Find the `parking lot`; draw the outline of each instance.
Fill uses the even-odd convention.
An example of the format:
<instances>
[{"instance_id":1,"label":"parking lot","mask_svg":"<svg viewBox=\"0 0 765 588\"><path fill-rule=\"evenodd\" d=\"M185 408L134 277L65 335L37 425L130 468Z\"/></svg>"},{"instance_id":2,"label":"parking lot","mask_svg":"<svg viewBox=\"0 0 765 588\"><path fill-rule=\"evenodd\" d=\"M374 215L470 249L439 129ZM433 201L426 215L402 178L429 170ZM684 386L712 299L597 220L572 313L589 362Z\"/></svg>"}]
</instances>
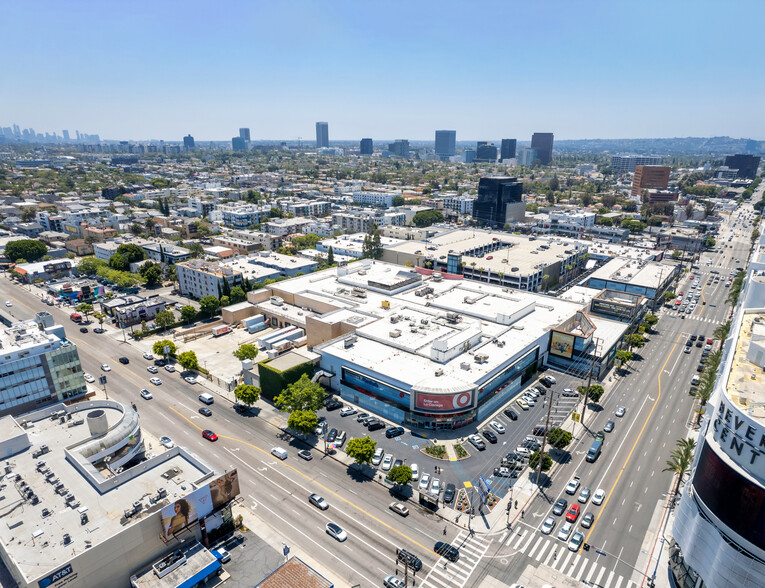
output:
<instances>
[{"instance_id":1,"label":"parking lot","mask_svg":"<svg viewBox=\"0 0 765 588\"><path fill-rule=\"evenodd\" d=\"M401 435L391 438L386 437L386 430L399 424L385 422L385 428L371 432L358 420L363 410L348 416L341 416L341 409L320 411L318 416L326 418L328 433L334 428L345 432L347 439L368 435L377 442L377 447L383 449L386 455L392 455L394 461L400 458L405 465L417 464L421 475L426 472L433 478L438 478L442 489L450 483L461 489L468 481L475 487L481 474L486 479L493 492L500 496L507 492L511 483L511 478L494 476L494 468L499 466L502 457L516 449L533 430L535 426L544 425L547 417L548 401L552 396L553 404L549 414L551 427L560 426L580 401L579 397L566 397L561 394L565 388L574 388L582 384L581 380L573 376L547 370L558 382L539 397L535 406L524 411L515 401L529 388L542 386L538 380L533 380L497 412L477 427L473 424L455 431L431 432L432 437L424 438L413 435L407 430ZM471 457L456 461L436 459L422 452L425 446L464 441L463 446ZM485 450L477 450L467 439L471 434L478 434L485 443ZM481 434L486 428L496 433L497 443L491 443ZM502 435L489 427L489 421L497 421L506 432ZM509 408L519 416L514 422L502 412ZM343 401L343 406L350 406L347 402ZM381 465L376 467L382 473ZM321 446L325 439L320 439Z\"/></svg>"}]
</instances>

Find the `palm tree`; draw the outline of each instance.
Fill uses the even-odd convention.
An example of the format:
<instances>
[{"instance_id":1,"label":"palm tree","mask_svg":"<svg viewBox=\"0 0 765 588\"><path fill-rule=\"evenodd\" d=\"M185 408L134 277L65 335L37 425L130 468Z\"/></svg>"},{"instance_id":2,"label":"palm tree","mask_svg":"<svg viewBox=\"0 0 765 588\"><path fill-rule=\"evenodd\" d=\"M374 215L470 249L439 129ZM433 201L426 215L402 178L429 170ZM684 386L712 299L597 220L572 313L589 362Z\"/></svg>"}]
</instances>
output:
<instances>
[{"instance_id":1,"label":"palm tree","mask_svg":"<svg viewBox=\"0 0 765 588\"><path fill-rule=\"evenodd\" d=\"M677 441L676 448L670 453L670 458L666 463L667 467L661 471L671 471L677 473L677 481L673 492L673 496L677 494L683 478L693 462L694 451L697 444L693 439L685 438Z\"/></svg>"},{"instance_id":2,"label":"palm tree","mask_svg":"<svg viewBox=\"0 0 765 588\"><path fill-rule=\"evenodd\" d=\"M727 339L730 329L731 325L731 321L727 321L727 322L717 327L713 333L713 337L718 340L723 341Z\"/></svg>"}]
</instances>

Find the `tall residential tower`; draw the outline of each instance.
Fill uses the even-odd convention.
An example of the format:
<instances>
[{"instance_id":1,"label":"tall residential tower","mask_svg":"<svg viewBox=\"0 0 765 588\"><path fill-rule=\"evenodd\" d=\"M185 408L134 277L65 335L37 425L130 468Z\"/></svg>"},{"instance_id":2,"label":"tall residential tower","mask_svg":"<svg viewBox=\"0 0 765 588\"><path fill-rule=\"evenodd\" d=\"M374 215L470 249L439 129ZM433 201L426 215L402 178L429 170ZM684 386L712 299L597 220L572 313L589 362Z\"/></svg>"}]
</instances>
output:
<instances>
[{"instance_id":1,"label":"tall residential tower","mask_svg":"<svg viewBox=\"0 0 765 588\"><path fill-rule=\"evenodd\" d=\"M316 122L316 148L329 147L328 128L328 122Z\"/></svg>"}]
</instances>

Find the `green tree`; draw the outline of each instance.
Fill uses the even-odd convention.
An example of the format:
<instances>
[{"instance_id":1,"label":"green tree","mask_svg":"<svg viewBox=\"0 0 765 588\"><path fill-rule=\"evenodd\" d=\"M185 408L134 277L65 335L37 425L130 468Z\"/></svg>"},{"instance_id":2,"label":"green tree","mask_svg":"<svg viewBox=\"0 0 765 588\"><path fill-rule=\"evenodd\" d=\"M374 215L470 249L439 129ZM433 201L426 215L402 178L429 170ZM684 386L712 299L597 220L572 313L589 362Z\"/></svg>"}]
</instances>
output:
<instances>
[{"instance_id":1,"label":"green tree","mask_svg":"<svg viewBox=\"0 0 765 588\"><path fill-rule=\"evenodd\" d=\"M602 217L602 216L597 218L596 223L597 225L604 226L609 226L609 227L613 225L613 221L612 218L608 217Z\"/></svg>"},{"instance_id":2,"label":"green tree","mask_svg":"<svg viewBox=\"0 0 765 588\"><path fill-rule=\"evenodd\" d=\"M199 370L199 363L196 354L192 349L188 351L182 352L178 355L177 359L179 364L186 370Z\"/></svg>"},{"instance_id":3,"label":"green tree","mask_svg":"<svg viewBox=\"0 0 765 588\"><path fill-rule=\"evenodd\" d=\"M120 271L129 271L129 264L121 254L115 252L109 259L109 267L115 270Z\"/></svg>"},{"instance_id":4,"label":"green tree","mask_svg":"<svg viewBox=\"0 0 765 588\"><path fill-rule=\"evenodd\" d=\"M335 262L334 259L334 251L332 246L330 246L328 250L327 261L327 265L329 266L333 266Z\"/></svg>"},{"instance_id":5,"label":"green tree","mask_svg":"<svg viewBox=\"0 0 765 588\"><path fill-rule=\"evenodd\" d=\"M642 334L634 333L627 337L627 343L630 348L641 348L645 345L646 341Z\"/></svg>"},{"instance_id":6,"label":"green tree","mask_svg":"<svg viewBox=\"0 0 765 588\"><path fill-rule=\"evenodd\" d=\"M129 264L144 260L146 257L142 248L135 244L122 244L118 246L116 253L120 254L127 262Z\"/></svg>"},{"instance_id":7,"label":"green tree","mask_svg":"<svg viewBox=\"0 0 765 588\"><path fill-rule=\"evenodd\" d=\"M683 252L679 250L674 250L671 255L672 258L676 260L681 258L683 254Z\"/></svg>"},{"instance_id":8,"label":"green tree","mask_svg":"<svg viewBox=\"0 0 765 588\"><path fill-rule=\"evenodd\" d=\"M659 321L659 318L655 315L651 313L647 313L644 317L643 322L646 325L650 328L654 327Z\"/></svg>"},{"instance_id":9,"label":"green tree","mask_svg":"<svg viewBox=\"0 0 765 588\"><path fill-rule=\"evenodd\" d=\"M152 287L160 283L162 278L162 269L160 265L150 261L142 265L139 270L139 274L144 278L147 287Z\"/></svg>"},{"instance_id":10,"label":"green tree","mask_svg":"<svg viewBox=\"0 0 765 588\"><path fill-rule=\"evenodd\" d=\"M191 258L201 258L204 254L204 246L200 243L192 243L186 246L189 251Z\"/></svg>"},{"instance_id":11,"label":"green tree","mask_svg":"<svg viewBox=\"0 0 765 588\"><path fill-rule=\"evenodd\" d=\"M540 451L534 451L529 457L529 466L531 470L536 471L539 466L540 455ZM549 471L552 466L552 459L548 453L544 453L544 457L542 461L542 468L541 468L543 472Z\"/></svg>"},{"instance_id":12,"label":"green tree","mask_svg":"<svg viewBox=\"0 0 765 588\"><path fill-rule=\"evenodd\" d=\"M251 344L242 344L232 353L239 361L243 361L247 359L255 359L258 354L258 349L255 345Z\"/></svg>"},{"instance_id":13,"label":"green tree","mask_svg":"<svg viewBox=\"0 0 765 588\"><path fill-rule=\"evenodd\" d=\"M174 313L168 310L164 310L157 313L154 318L154 321L157 326L163 329L165 329L172 324L176 322Z\"/></svg>"},{"instance_id":14,"label":"green tree","mask_svg":"<svg viewBox=\"0 0 765 588\"><path fill-rule=\"evenodd\" d=\"M223 295L220 299L220 307L224 307L229 306L231 302L229 296L225 295Z\"/></svg>"},{"instance_id":15,"label":"green tree","mask_svg":"<svg viewBox=\"0 0 765 588\"><path fill-rule=\"evenodd\" d=\"M94 257L85 257L78 263L77 268L78 273L82 275L96 275L99 268L103 267L108 266L107 262L101 260Z\"/></svg>"},{"instance_id":16,"label":"green tree","mask_svg":"<svg viewBox=\"0 0 765 588\"><path fill-rule=\"evenodd\" d=\"M184 323L189 324L193 322L196 318L198 313L194 307L190 305L185 305L180 309L181 317Z\"/></svg>"},{"instance_id":17,"label":"green tree","mask_svg":"<svg viewBox=\"0 0 765 588\"><path fill-rule=\"evenodd\" d=\"M591 384L589 392L587 395L588 400L598 403L604 393L604 387L598 384ZM578 386L577 390L583 397L587 391L587 386Z\"/></svg>"},{"instance_id":18,"label":"green tree","mask_svg":"<svg viewBox=\"0 0 765 588\"><path fill-rule=\"evenodd\" d=\"M231 289L230 299L231 303L237 303L242 302L246 300L246 296L245 292L243 288L239 286L236 286Z\"/></svg>"},{"instance_id":19,"label":"green tree","mask_svg":"<svg viewBox=\"0 0 765 588\"><path fill-rule=\"evenodd\" d=\"M298 410L305 410L318 411L323 407L325 392L321 385L310 380L307 374L303 374L300 379L286 388L278 395L274 399L277 407L282 411L291 413Z\"/></svg>"},{"instance_id":20,"label":"green tree","mask_svg":"<svg viewBox=\"0 0 765 588\"><path fill-rule=\"evenodd\" d=\"M22 240L11 241L6 244L4 252L7 259L12 260L23 259L31 263L39 260L46 254L48 250L45 244L39 240L27 239L20 239Z\"/></svg>"},{"instance_id":21,"label":"green tree","mask_svg":"<svg viewBox=\"0 0 765 588\"><path fill-rule=\"evenodd\" d=\"M568 431L558 428L551 428L548 433L547 440L552 446L558 449L562 449L569 445L572 439L572 434Z\"/></svg>"},{"instance_id":22,"label":"green tree","mask_svg":"<svg viewBox=\"0 0 765 588\"><path fill-rule=\"evenodd\" d=\"M102 326L107 316L105 313L101 312L95 312L93 315L96 320L98 321L100 326Z\"/></svg>"},{"instance_id":23,"label":"green tree","mask_svg":"<svg viewBox=\"0 0 765 588\"><path fill-rule=\"evenodd\" d=\"M410 467L405 465L392 467L387 476L396 486L404 486L408 484L412 481L412 471Z\"/></svg>"},{"instance_id":24,"label":"green tree","mask_svg":"<svg viewBox=\"0 0 765 588\"><path fill-rule=\"evenodd\" d=\"M731 325L731 321L727 321L727 322L717 327L713 333L714 338L721 341L725 341L728 337L730 331Z\"/></svg>"},{"instance_id":25,"label":"green tree","mask_svg":"<svg viewBox=\"0 0 765 588\"><path fill-rule=\"evenodd\" d=\"M678 439L676 447L670 454L670 458L666 463L666 467L662 471L671 471L677 473L677 481L674 490L673 495L677 495L684 476L692 465L696 444L695 440L688 438Z\"/></svg>"},{"instance_id":26,"label":"green tree","mask_svg":"<svg viewBox=\"0 0 765 588\"><path fill-rule=\"evenodd\" d=\"M85 315L86 319L91 314L94 312L94 308L92 304L88 303L82 303L77 305L76 310L81 313Z\"/></svg>"},{"instance_id":27,"label":"green tree","mask_svg":"<svg viewBox=\"0 0 765 588\"><path fill-rule=\"evenodd\" d=\"M211 295L203 297L200 301L200 309L202 313L206 316L213 316L217 311L220 305L219 299Z\"/></svg>"},{"instance_id":28,"label":"green tree","mask_svg":"<svg viewBox=\"0 0 765 588\"><path fill-rule=\"evenodd\" d=\"M416 226L421 227L426 227L436 223L444 222L444 216L439 210L428 210L426 211L420 211L415 214L411 222Z\"/></svg>"},{"instance_id":29,"label":"green tree","mask_svg":"<svg viewBox=\"0 0 765 588\"><path fill-rule=\"evenodd\" d=\"M234 396L238 402L249 407L255 404L260 398L261 389L256 386L244 384L239 384L234 391Z\"/></svg>"},{"instance_id":30,"label":"green tree","mask_svg":"<svg viewBox=\"0 0 765 588\"><path fill-rule=\"evenodd\" d=\"M376 448L376 442L368 436L360 438L352 438L347 441L345 449L345 453L350 457L354 459L357 464L369 464L374 456Z\"/></svg>"},{"instance_id":31,"label":"green tree","mask_svg":"<svg viewBox=\"0 0 765 588\"><path fill-rule=\"evenodd\" d=\"M396 207L405 205L406 201L405 200L402 196L395 196L392 200L392 205Z\"/></svg>"},{"instance_id":32,"label":"green tree","mask_svg":"<svg viewBox=\"0 0 765 588\"><path fill-rule=\"evenodd\" d=\"M164 339L166 340L158 340L153 344L152 349L154 354L164 356L166 359L168 356L172 356L176 354L177 348L175 344L170 340Z\"/></svg>"},{"instance_id":33,"label":"green tree","mask_svg":"<svg viewBox=\"0 0 765 588\"><path fill-rule=\"evenodd\" d=\"M633 353L628 350L620 349L615 354L615 359L621 362L622 366L626 365L632 359Z\"/></svg>"},{"instance_id":34,"label":"green tree","mask_svg":"<svg viewBox=\"0 0 765 588\"><path fill-rule=\"evenodd\" d=\"M668 303L673 301L677 298L677 294L668 290L664 292L663 292L662 296L664 300L664 301Z\"/></svg>"},{"instance_id":35,"label":"green tree","mask_svg":"<svg viewBox=\"0 0 765 588\"><path fill-rule=\"evenodd\" d=\"M300 434L306 435L311 434L314 432L318 425L318 418L315 412L308 410L297 410L290 413L288 420L288 428Z\"/></svg>"}]
</instances>

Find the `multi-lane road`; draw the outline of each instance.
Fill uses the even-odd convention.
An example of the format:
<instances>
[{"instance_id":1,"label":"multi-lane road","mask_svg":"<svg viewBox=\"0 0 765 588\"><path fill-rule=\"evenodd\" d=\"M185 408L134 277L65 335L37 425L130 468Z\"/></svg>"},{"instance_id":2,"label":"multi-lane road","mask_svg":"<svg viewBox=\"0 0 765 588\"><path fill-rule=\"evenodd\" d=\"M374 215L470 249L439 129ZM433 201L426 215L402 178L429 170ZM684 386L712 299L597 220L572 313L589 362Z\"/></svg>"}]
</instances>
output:
<instances>
[{"instance_id":1,"label":"multi-lane road","mask_svg":"<svg viewBox=\"0 0 765 588\"><path fill-rule=\"evenodd\" d=\"M213 417L198 414L200 387L186 384L177 373L159 372L164 384L152 387L141 351L111 334L82 333L68 321L69 310L45 306L38 297L38 290L0 279L0 299L15 301L7 310L17 318L32 318L37 311L46 310L67 327L68 336L78 345L84 370L98 377L102 363L111 364L107 389L110 397L138 405L143 428L155 438L166 434L221 469L237 467L241 476L243 505L289 542L294 553L306 553L321 561L334 577L352 585L379 586L384 575L395 572L395 549L400 546L418 555L425 565L418 575L418 585L436 588L475 586L487 575L512 584L528 564L546 564L574 579L610 588L641 584L645 573L652 574L651 545L673 475L662 470L677 439L686 436L693 418L694 400L687 392L701 352L694 347L691 354L683 354L684 342L690 334L709 336L727 317L725 278L738 259L747 259L749 229L733 228L732 221L724 225L710 266L704 253L699 260L703 302L689 316L662 308L656 331L625 374L606 382L608 392L597 411L588 411L585 431L579 424L569 462L555 467L552 485L523 505L524 516L507 529L474 536L409 502L411 514L404 519L387 508L394 499L384 487L356 474L334 459L322 459L317 452L309 463L295 457L299 446L257 415L242 416L221 399L213 405ZM573 474L581 476L582 485L607 492L603 505L584 504L581 511L595 514L594 526L583 532L592 549L573 553L554 537L563 520L560 516L554 534L545 537L537 530L559 496L576 502L562 490ZM583 460L594 436L608 420L616 421L616 429L607 435L603 453L593 465ZM447 564L431 551L436 540L446 540L460 546L460 562ZM347 530L350 539L341 544L328 536L323 528L331 520ZM322 512L308 503L307 496L316 491L329 501L330 509ZM290 457L283 463L268 453L275 444L289 448ZM200 432L209 427L221 437L215 444L204 440ZM151 389L155 399L146 402L137 395L141 387ZM720 272L721 283L705 285L713 269ZM628 407L624 418L613 416L617 406ZM684 277L678 289L687 290L689 277ZM121 355L130 358L127 366L117 362ZM728 243L728 231L740 234Z\"/></svg>"}]
</instances>

